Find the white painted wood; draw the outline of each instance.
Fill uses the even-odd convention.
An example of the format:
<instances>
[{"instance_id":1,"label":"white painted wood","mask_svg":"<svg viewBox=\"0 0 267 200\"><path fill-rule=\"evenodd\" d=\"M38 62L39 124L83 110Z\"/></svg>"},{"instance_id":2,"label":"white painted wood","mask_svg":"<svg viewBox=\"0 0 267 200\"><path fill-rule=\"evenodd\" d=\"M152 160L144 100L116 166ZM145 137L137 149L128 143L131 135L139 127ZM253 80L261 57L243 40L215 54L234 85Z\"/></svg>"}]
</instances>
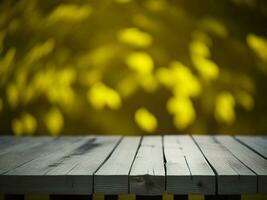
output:
<instances>
[{"instance_id":1,"label":"white painted wood","mask_svg":"<svg viewBox=\"0 0 267 200\"><path fill-rule=\"evenodd\" d=\"M236 136L236 140L237 139L257 152L261 155L266 159L267 159L267 141L264 137L256 136Z\"/></svg>"},{"instance_id":2,"label":"white painted wood","mask_svg":"<svg viewBox=\"0 0 267 200\"><path fill-rule=\"evenodd\" d=\"M166 161L166 189L167 193L176 194L215 194L216 177L213 171L196 145L190 136L186 135L180 136L168 135L164 137L164 153Z\"/></svg>"},{"instance_id":3,"label":"white painted wood","mask_svg":"<svg viewBox=\"0 0 267 200\"><path fill-rule=\"evenodd\" d=\"M253 194L257 192L257 177L255 173L254 173L246 166L242 163L224 146L216 141L214 137L208 136L193 136L198 145L206 158L216 172L217 174L217 190L218 194Z\"/></svg>"},{"instance_id":4,"label":"white painted wood","mask_svg":"<svg viewBox=\"0 0 267 200\"><path fill-rule=\"evenodd\" d=\"M267 160L255 152L251 150L234 139L233 137L229 136L217 136L216 139L223 145L243 163L250 169L255 173L257 174L258 178L258 193L263 193L267 194Z\"/></svg>"},{"instance_id":5,"label":"white painted wood","mask_svg":"<svg viewBox=\"0 0 267 200\"><path fill-rule=\"evenodd\" d=\"M134 159L140 142L141 137L124 137L112 154L109 158L94 175L94 192L98 194L107 194L111 195L128 194L129 182L129 173Z\"/></svg>"},{"instance_id":6,"label":"white painted wood","mask_svg":"<svg viewBox=\"0 0 267 200\"><path fill-rule=\"evenodd\" d=\"M164 160L163 156L162 137L160 136L147 136L143 138L140 147L138 151L131 170L130 175L130 193L133 193L137 195L162 195L165 190L165 177Z\"/></svg>"}]
</instances>

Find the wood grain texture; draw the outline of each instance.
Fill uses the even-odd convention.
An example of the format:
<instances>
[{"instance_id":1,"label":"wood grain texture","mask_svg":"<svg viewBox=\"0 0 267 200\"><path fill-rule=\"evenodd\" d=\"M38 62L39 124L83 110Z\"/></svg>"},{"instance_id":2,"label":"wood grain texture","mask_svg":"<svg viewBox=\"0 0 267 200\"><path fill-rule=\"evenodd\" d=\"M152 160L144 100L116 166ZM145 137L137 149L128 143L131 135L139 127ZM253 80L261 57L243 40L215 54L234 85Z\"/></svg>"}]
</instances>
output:
<instances>
[{"instance_id":1,"label":"wood grain texture","mask_svg":"<svg viewBox=\"0 0 267 200\"><path fill-rule=\"evenodd\" d=\"M51 140L51 137L17 137L7 136L4 136L0 137L0 155L3 155L12 152L17 152L39 145L47 140Z\"/></svg>"},{"instance_id":2,"label":"wood grain texture","mask_svg":"<svg viewBox=\"0 0 267 200\"><path fill-rule=\"evenodd\" d=\"M250 136L236 136L235 138L252 149L257 152L261 155L266 159L267 159L267 142L266 138L259 136L254 136L256 137Z\"/></svg>"},{"instance_id":3,"label":"wood grain texture","mask_svg":"<svg viewBox=\"0 0 267 200\"><path fill-rule=\"evenodd\" d=\"M138 199L151 198L160 198L166 191L178 197L185 197L189 194L204 194L208 198L234 197L239 198L241 194L266 193L267 178L266 145L267 139L263 137L247 137L239 136L235 137L225 136L170 136L145 136L140 141L140 137L100 136L78 137L60 137L56 138L50 137L16 137L4 136L0 137L0 193L5 193L11 197L17 194L56 194L55 198L68 195L77 195L82 198L93 193L108 195L110 199L117 198L117 194L136 194Z\"/></svg>"},{"instance_id":4,"label":"wood grain texture","mask_svg":"<svg viewBox=\"0 0 267 200\"><path fill-rule=\"evenodd\" d=\"M113 195L111 194L128 194L129 182L129 173L134 159L140 142L141 137L124 137L112 154L109 158L94 175L94 193Z\"/></svg>"},{"instance_id":5,"label":"wood grain texture","mask_svg":"<svg viewBox=\"0 0 267 200\"><path fill-rule=\"evenodd\" d=\"M267 160L255 152L251 150L247 147L243 145L232 137L230 136L217 136L216 139L219 142L223 145L243 163L250 169L255 173L257 174L258 178L258 193L263 193L267 194Z\"/></svg>"},{"instance_id":6,"label":"wood grain texture","mask_svg":"<svg viewBox=\"0 0 267 200\"><path fill-rule=\"evenodd\" d=\"M58 194L92 194L92 175L107 157L116 145L120 138L121 137L74 137L68 139L68 142L56 144L54 148L47 150L48 153L41 156L25 164L10 171L3 176L0 176L0 191L13 192L43 193Z\"/></svg>"},{"instance_id":7,"label":"wood grain texture","mask_svg":"<svg viewBox=\"0 0 267 200\"><path fill-rule=\"evenodd\" d=\"M174 194L215 194L215 183L216 179L215 175L213 171L196 145L190 136L183 135L185 136L164 136L164 153L166 161L166 192Z\"/></svg>"},{"instance_id":8,"label":"wood grain texture","mask_svg":"<svg viewBox=\"0 0 267 200\"><path fill-rule=\"evenodd\" d=\"M131 170L130 175L130 193L133 193L137 195L162 195L165 190L165 179L164 160L163 156L162 137L160 136L148 136L143 138L140 147L138 151Z\"/></svg>"},{"instance_id":9,"label":"wood grain texture","mask_svg":"<svg viewBox=\"0 0 267 200\"><path fill-rule=\"evenodd\" d=\"M228 149L218 142L211 136L193 136L198 145L206 158L216 172L217 174L217 190L218 194L255 194L257 191L257 177L255 173L254 173L246 166L235 157Z\"/></svg>"},{"instance_id":10,"label":"wood grain texture","mask_svg":"<svg viewBox=\"0 0 267 200\"><path fill-rule=\"evenodd\" d=\"M40 138L30 139L28 138L25 143L28 144L23 146L21 145L16 146L16 149L14 146L14 150L10 150L9 153L5 153L0 155L0 174L2 174L6 173L11 170L26 163L43 154L47 151L44 150L48 149L51 144L55 145L56 144L50 141L57 140L53 138ZM18 139L23 141L25 140L23 139ZM5 150L7 149L3 149L3 151Z\"/></svg>"}]
</instances>

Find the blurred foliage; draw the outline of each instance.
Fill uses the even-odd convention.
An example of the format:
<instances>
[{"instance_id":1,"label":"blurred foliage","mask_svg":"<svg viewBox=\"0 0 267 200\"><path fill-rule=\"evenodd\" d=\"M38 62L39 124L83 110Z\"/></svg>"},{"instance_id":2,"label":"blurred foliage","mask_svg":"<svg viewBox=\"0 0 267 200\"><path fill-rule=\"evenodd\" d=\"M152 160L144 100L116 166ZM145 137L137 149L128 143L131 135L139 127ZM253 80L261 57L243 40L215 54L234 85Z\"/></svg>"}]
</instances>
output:
<instances>
[{"instance_id":1,"label":"blurred foliage","mask_svg":"<svg viewBox=\"0 0 267 200\"><path fill-rule=\"evenodd\" d=\"M25 135L42 134L75 134L102 133L106 134L169 133L213 133L242 134L267 133L267 3L263 0L227 0L221 1L203 0L100 0L77 1L66 0L62 1L48 0L44 1L32 0L1 0L0 5L0 133L5 134Z\"/></svg>"}]
</instances>

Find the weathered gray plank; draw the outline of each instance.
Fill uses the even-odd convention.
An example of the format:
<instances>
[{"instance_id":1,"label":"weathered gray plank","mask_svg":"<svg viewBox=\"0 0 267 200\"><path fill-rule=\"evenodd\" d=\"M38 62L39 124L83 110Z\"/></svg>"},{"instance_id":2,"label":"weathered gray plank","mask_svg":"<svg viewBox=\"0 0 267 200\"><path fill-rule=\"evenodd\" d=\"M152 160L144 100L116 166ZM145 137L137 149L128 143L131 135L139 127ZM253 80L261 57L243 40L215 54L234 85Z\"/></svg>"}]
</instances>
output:
<instances>
[{"instance_id":1,"label":"weathered gray plank","mask_svg":"<svg viewBox=\"0 0 267 200\"><path fill-rule=\"evenodd\" d=\"M32 160L43 153L45 153L45 151L41 151L41 149L46 149L54 138L47 138L49 137L43 138L38 137L34 139L28 139L27 142L30 140L31 143L23 146L19 144L20 148L18 148L13 147L16 149L7 153L3 154L0 155L0 174L3 174L15 168Z\"/></svg>"},{"instance_id":2,"label":"weathered gray plank","mask_svg":"<svg viewBox=\"0 0 267 200\"><path fill-rule=\"evenodd\" d=\"M236 140L237 139L254 150L260 154L266 159L267 159L267 141L264 137L256 136L255 137L251 136L236 136Z\"/></svg>"},{"instance_id":3,"label":"weathered gray plank","mask_svg":"<svg viewBox=\"0 0 267 200\"><path fill-rule=\"evenodd\" d=\"M253 194L257 192L257 176L234 156L228 149L221 144L216 141L213 137L209 136L193 136L193 137L202 151L204 155L211 165L217 174L217 190L218 194Z\"/></svg>"},{"instance_id":4,"label":"weathered gray plank","mask_svg":"<svg viewBox=\"0 0 267 200\"><path fill-rule=\"evenodd\" d=\"M165 179L164 160L163 156L162 137L160 136L148 136L143 138L141 144L131 169L130 176L130 193L133 193L137 195L162 195L165 189Z\"/></svg>"},{"instance_id":5,"label":"weathered gray plank","mask_svg":"<svg viewBox=\"0 0 267 200\"><path fill-rule=\"evenodd\" d=\"M94 175L94 193L113 195L111 194L128 194L129 180L129 173L139 145L140 137L124 137L120 143L109 158Z\"/></svg>"},{"instance_id":6,"label":"weathered gray plank","mask_svg":"<svg viewBox=\"0 0 267 200\"><path fill-rule=\"evenodd\" d=\"M53 143L46 148L37 150L45 153L42 153L34 159L22 165L10 170L4 174L0 176L0 192L15 194L22 193L50 193L50 190L58 191L58 187L51 188L51 186L55 186L57 184L68 185L72 183L65 181L66 177L49 176L45 176L48 171L52 168L59 164L62 159L70 154L76 149L86 142L90 141L91 137L65 137L59 139L59 141Z\"/></svg>"},{"instance_id":7,"label":"weathered gray plank","mask_svg":"<svg viewBox=\"0 0 267 200\"><path fill-rule=\"evenodd\" d=\"M9 135L3 135L5 136L0 136L0 150L2 150L2 149L7 147L7 146L19 143L22 141L24 140L22 139L32 138L30 137L16 137Z\"/></svg>"},{"instance_id":8,"label":"weathered gray plank","mask_svg":"<svg viewBox=\"0 0 267 200\"><path fill-rule=\"evenodd\" d=\"M164 136L164 153L166 161L166 192L174 194L215 194L215 185L216 179L215 175L213 171L196 145L190 136L176 136Z\"/></svg>"},{"instance_id":9,"label":"weathered gray plank","mask_svg":"<svg viewBox=\"0 0 267 200\"><path fill-rule=\"evenodd\" d=\"M27 149L32 147L37 146L49 139L48 137L19 137L7 136L3 136L5 137L1 137L0 142L1 140L0 151L0 155L3 155L7 153L14 152L23 151L21 150Z\"/></svg>"},{"instance_id":10,"label":"weathered gray plank","mask_svg":"<svg viewBox=\"0 0 267 200\"><path fill-rule=\"evenodd\" d=\"M26 165L24 165L13 171L10 175L20 175L24 176L27 175L24 180L28 183L26 188L25 186L23 190L27 189L33 192L38 192L54 194L91 194L93 185L92 184L93 174L104 161L112 151L121 137L97 137L86 140L85 138L81 138L77 144L74 143L70 146L64 146L61 151L57 151L46 156L34 160Z\"/></svg>"},{"instance_id":11,"label":"weathered gray plank","mask_svg":"<svg viewBox=\"0 0 267 200\"><path fill-rule=\"evenodd\" d=\"M234 139L233 137L229 136L217 136L216 139L223 145L228 149L230 150L232 154L234 154L237 158L254 172L257 174L258 178L258 193L267 193L267 160L265 159L255 152L251 150Z\"/></svg>"}]
</instances>

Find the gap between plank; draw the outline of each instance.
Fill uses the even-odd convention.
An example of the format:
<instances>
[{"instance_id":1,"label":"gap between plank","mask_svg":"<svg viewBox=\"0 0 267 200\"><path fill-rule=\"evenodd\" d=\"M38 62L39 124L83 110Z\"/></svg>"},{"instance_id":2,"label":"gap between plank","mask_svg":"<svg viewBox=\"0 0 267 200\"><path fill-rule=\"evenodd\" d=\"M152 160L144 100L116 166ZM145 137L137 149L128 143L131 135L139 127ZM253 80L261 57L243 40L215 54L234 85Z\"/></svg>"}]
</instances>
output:
<instances>
[{"instance_id":1,"label":"gap between plank","mask_svg":"<svg viewBox=\"0 0 267 200\"><path fill-rule=\"evenodd\" d=\"M140 138L138 146L133 160L130 167L128 174L128 195L130 192L130 178L129 178L131 170L132 170L132 167L137 155L140 148L141 144L143 140L143 137L145 136L141 136L141 138Z\"/></svg>"},{"instance_id":2,"label":"gap between plank","mask_svg":"<svg viewBox=\"0 0 267 200\"><path fill-rule=\"evenodd\" d=\"M251 150L265 159L266 159L266 157L257 151L255 150L251 147L241 140L237 138L234 136L233 138L238 142L244 146L245 146Z\"/></svg>"},{"instance_id":3,"label":"gap between plank","mask_svg":"<svg viewBox=\"0 0 267 200\"><path fill-rule=\"evenodd\" d=\"M92 175L92 195L94 192L94 178L95 174L104 164L110 157L114 151L121 142L123 138L122 136L117 143L115 145L111 151L101 164L100 164Z\"/></svg>"},{"instance_id":4,"label":"gap between plank","mask_svg":"<svg viewBox=\"0 0 267 200\"><path fill-rule=\"evenodd\" d=\"M164 136L160 136L162 137L162 146L163 156L164 164L165 178L165 192L167 189L167 171L166 164L167 162L165 154L164 143Z\"/></svg>"},{"instance_id":5,"label":"gap between plank","mask_svg":"<svg viewBox=\"0 0 267 200\"><path fill-rule=\"evenodd\" d=\"M194 138L194 137L191 136L193 135L189 135L192 139L193 141L196 145L202 154L209 165L213 171L216 176L215 177L215 194L218 194L218 174L214 167L213 167L209 161L206 157L204 153L203 152Z\"/></svg>"}]
</instances>

